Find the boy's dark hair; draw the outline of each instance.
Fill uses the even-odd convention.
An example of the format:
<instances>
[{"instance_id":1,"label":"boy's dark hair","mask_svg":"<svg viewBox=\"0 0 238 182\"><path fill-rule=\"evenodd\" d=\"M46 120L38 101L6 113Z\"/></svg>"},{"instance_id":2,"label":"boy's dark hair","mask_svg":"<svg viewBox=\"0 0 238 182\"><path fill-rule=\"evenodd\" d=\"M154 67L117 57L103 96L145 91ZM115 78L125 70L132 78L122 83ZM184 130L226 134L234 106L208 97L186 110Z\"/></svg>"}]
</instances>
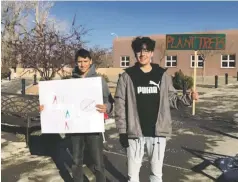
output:
<instances>
[{"instance_id":1,"label":"boy's dark hair","mask_svg":"<svg viewBox=\"0 0 238 182\"><path fill-rule=\"evenodd\" d=\"M89 51L85 49L81 48L83 49L78 50L75 55L75 60L77 63L78 57L86 58L89 58L91 61L91 55Z\"/></svg>"},{"instance_id":2,"label":"boy's dark hair","mask_svg":"<svg viewBox=\"0 0 238 182\"><path fill-rule=\"evenodd\" d=\"M148 37L136 37L132 42L131 46L134 52L134 53L139 52L142 50L144 44L145 45L146 45L148 51L154 51L155 45L155 41Z\"/></svg>"}]
</instances>

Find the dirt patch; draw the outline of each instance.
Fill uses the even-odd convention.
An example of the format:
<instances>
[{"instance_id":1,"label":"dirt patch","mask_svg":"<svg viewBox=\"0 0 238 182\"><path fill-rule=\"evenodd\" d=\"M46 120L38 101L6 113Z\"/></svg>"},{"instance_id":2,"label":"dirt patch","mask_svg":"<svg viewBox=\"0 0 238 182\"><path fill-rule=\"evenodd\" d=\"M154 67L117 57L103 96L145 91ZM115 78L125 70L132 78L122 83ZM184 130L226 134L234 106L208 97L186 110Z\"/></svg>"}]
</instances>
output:
<instances>
[{"instance_id":1,"label":"dirt patch","mask_svg":"<svg viewBox=\"0 0 238 182\"><path fill-rule=\"evenodd\" d=\"M34 85L26 89L26 94L29 95L38 95L39 93L39 89L38 85Z\"/></svg>"}]
</instances>

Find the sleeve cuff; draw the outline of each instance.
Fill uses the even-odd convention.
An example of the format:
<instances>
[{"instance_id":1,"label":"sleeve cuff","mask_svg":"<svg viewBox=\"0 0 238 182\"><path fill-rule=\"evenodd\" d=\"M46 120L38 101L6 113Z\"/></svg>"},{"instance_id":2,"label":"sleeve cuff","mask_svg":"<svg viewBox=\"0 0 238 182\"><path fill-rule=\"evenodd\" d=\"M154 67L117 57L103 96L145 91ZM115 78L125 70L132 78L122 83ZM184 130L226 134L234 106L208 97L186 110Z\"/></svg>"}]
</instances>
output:
<instances>
[{"instance_id":1,"label":"sleeve cuff","mask_svg":"<svg viewBox=\"0 0 238 182\"><path fill-rule=\"evenodd\" d=\"M111 114L112 110L112 104L108 103L106 103L107 107L106 113L109 114Z\"/></svg>"},{"instance_id":2,"label":"sleeve cuff","mask_svg":"<svg viewBox=\"0 0 238 182\"><path fill-rule=\"evenodd\" d=\"M118 129L120 135L121 134L126 134L126 132L127 134L126 129Z\"/></svg>"}]
</instances>

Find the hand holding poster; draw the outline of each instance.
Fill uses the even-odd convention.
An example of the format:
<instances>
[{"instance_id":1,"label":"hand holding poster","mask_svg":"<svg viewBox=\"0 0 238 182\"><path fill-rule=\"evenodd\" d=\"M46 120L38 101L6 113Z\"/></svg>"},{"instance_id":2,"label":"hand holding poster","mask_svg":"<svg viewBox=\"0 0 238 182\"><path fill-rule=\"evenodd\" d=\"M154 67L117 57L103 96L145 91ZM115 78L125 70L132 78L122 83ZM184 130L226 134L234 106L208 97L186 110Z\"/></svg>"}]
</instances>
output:
<instances>
[{"instance_id":1,"label":"hand holding poster","mask_svg":"<svg viewBox=\"0 0 238 182\"><path fill-rule=\"evenodd\" d=\"M63 80L41 81L39 84L39 95L40 105L44 105L44 109L41 113L41 123L42 133L85 133L104 132L104 115L96 110L96 104L103 104L102 84L101 77L95 77L93 78L89 78L71 79Z\"/></svg>"}]
</instances>

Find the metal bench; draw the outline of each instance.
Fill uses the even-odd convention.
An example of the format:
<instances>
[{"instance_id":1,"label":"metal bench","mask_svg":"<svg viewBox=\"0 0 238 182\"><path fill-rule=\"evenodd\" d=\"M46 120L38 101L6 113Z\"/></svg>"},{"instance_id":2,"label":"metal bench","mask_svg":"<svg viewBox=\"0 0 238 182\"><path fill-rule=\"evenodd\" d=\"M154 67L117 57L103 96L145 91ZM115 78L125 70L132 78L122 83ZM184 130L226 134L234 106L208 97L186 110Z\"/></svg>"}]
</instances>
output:
<instances>
[{"instance_id":1,"label":"metal bench","mask_svg":"<svg viewBox=\"0 0 238 182\"><path fill-rule=\"evenodd\" d=\"M2 126L15 127L21 127L26 128L25 134L26 138L26 144L28 147L29 141L29 137L31 130L29 130L33 127L40 127L41 125L40 120L39 105L39 101L38 96L28 95L22 95L18 94L8 93L1 92L1 124Z\"/></svg>"}]
</instances>

